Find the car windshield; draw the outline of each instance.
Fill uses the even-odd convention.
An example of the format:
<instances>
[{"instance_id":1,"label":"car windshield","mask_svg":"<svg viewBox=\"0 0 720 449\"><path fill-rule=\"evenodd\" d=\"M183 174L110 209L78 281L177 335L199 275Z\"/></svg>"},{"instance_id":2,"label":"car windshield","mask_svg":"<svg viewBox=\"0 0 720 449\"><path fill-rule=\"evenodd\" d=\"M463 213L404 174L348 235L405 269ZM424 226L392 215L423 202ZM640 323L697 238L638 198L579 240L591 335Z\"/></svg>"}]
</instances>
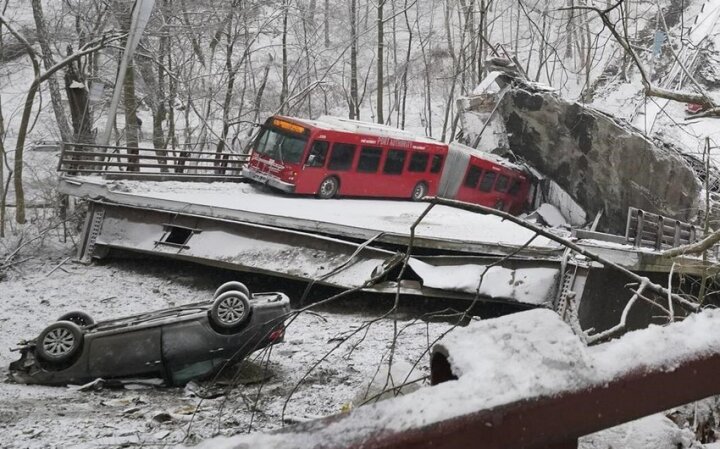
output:
<instances>
[{"instance_id":1,"label":"car windshield","mask_svg":"<svg viewBox=\"0 0 720 449\"><path fill-rule=\"evenodd\" d=\"M258 141L255 151L260 154L267 156L280 162L296 164L301 162L304 151L307 141L307 137L293 136L267 128L263 132Z\"/></svg>"}]
</instances>

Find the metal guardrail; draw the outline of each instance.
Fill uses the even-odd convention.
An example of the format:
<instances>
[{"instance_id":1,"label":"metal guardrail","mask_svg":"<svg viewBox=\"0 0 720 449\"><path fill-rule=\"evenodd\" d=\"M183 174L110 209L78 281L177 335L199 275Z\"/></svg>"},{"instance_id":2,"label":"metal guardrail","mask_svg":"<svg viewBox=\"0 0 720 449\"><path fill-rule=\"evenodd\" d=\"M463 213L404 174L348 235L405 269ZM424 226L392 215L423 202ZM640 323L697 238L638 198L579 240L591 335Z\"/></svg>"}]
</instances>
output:
<instances>
[{"instance_id":1,"label":"metal guardrail","mask_svg":"<svg viewBox=\"0 0 720 449\"><path fill-rule=\"evenodd\" d=\"M182 148L162 149L96 145L90 144L63 143L58 165L57 171L69 175L100 175L112 179L179 180L218 181L242 181L241 170L249 159L249 155L229 152L200 151Z\"/></svg>"},{"instance_id":2,"label":"metal guardrail","mask_svg":"<svg viewBox=\"0 0 720 449\"><path fill-rule=\"evenodd\" d=\"M649 247L658 250L665 248L675 247L696 242L702 235L702 231L692 224L654 214L636 208L630 207L628 213L628 217L626 229L626 242L633 245L637 248L644 247Z\"/></svg>"}]
</instances>

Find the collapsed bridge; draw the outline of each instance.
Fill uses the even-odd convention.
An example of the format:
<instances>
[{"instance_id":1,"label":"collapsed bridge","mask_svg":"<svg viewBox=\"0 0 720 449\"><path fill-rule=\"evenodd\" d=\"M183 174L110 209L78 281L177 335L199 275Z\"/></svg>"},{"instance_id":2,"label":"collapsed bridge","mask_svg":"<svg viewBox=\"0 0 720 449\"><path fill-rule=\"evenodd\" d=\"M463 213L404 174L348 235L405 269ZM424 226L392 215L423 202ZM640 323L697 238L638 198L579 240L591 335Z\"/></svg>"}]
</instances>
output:
<instances>
[{"instance_id":1,"label":"collapsed bridge","mask_svg":"<svg viewBox=\"0 0 720 449\"><path fill-rule=\"evenodd\" d=\"M626 280L579 256L574 256L560 244L535 235L533 231L491 215L484 215L439 205L425 215L427 203L355 199L320 200L271 194L256 186L243 183L170 182L107 180L97 176L66 176L60 179L60 191L88 201L89 209L78 257L85 262L106 256L111 250L123 250L215 266L245 272L252 272L379 294L404 294L418 297L494 301L525 307L548 307L573 315L583 328L606 329L615 324L627 298L613 291L623 291ZM568 230L557 229L560 234L622 266L658 279L666 279L671 265L655 251L627 245L623 237L579 230L573 238ZM409 250L411 255L403 278L397 281L398 270L380 278L373 278ZM700 274L705 266L696 259L676 261L675 273ZM651 312L635 307L628 322L630 328L646 326Z\"/></svg>"}]
</instances>

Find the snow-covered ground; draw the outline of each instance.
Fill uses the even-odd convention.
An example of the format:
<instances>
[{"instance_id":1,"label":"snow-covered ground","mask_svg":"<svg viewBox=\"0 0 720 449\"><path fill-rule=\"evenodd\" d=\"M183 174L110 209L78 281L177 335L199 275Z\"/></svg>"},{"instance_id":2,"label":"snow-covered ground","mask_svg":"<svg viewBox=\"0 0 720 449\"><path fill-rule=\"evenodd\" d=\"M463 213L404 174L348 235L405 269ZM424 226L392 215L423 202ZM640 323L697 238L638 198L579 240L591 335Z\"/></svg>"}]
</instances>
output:
<instances>
[{"instance_id":1,"label":"snow-covered ground","mask_svg":"<svg viewBox=\"0 0 720 449\"><path fill-rule=\"evenodd\" d=\"M250 360L241 366L236 376L229 375L208 390L221 395L212 399L199 399L189 388L80 391L71 387L29 386L6 382L0 384L0 448L119 446L126 442L154 444L192 443L214 435L231 435L253 429L272 429L283 425L281 418L286 399L300 380L314 364L319 363L288 401L284 415L285 423L302 421L339 412L360 402L373 375L385 379L382 360L387 360L394 333L392 319L377 320L365 333L364 324L387 311L387 304L374 306L361 298L354 303L302 314L289 326L285 342L272 350L269 364L260 359ZM53 271L70 253L66 246L49 242L42 250L42 257L18 264L0 284L0 296L4 305L0 310L0 372L5 373L9 363L19 356L9 350L22 338L35 338L44 327L66 311L82 309L96 318L109 318L210 298L215 287L233 274L196 266L162 261L137 259L125 260L113 259L106 264L86 266L67 261ZM452 327L449 322L424 322L403 314L397 322L400 332L395 347L393 372L407 370L419 359L415 378L428 374L427 344ZM265 280L258 284L246 279L251 288L270 289L273 281ZM342 339L354 332L355 336L340 344ZM324 361L319 360L334 349Z\"/></svg>"}]
</instances>

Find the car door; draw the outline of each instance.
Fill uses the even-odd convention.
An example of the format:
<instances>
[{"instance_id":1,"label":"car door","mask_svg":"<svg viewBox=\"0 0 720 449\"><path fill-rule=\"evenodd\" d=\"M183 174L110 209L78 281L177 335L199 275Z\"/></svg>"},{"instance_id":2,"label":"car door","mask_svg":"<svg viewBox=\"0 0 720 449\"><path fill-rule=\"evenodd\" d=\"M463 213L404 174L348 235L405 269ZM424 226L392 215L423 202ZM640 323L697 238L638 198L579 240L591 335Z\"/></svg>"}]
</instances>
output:
<instances>
[{"instance_id":1,"label":"car door","mask_svg":"<svg viewBox=\"0 0 720 449\"><path fill-rule=\"evenodd\" d=\"M127 328L114 330L96 336L90 340L88 367L89 374L94 377L108 378L126 376L162 376L163 371L161 352L161 329L157 326L153 327L137 328L131 326Z\"/></svg>"}]
</instances>

